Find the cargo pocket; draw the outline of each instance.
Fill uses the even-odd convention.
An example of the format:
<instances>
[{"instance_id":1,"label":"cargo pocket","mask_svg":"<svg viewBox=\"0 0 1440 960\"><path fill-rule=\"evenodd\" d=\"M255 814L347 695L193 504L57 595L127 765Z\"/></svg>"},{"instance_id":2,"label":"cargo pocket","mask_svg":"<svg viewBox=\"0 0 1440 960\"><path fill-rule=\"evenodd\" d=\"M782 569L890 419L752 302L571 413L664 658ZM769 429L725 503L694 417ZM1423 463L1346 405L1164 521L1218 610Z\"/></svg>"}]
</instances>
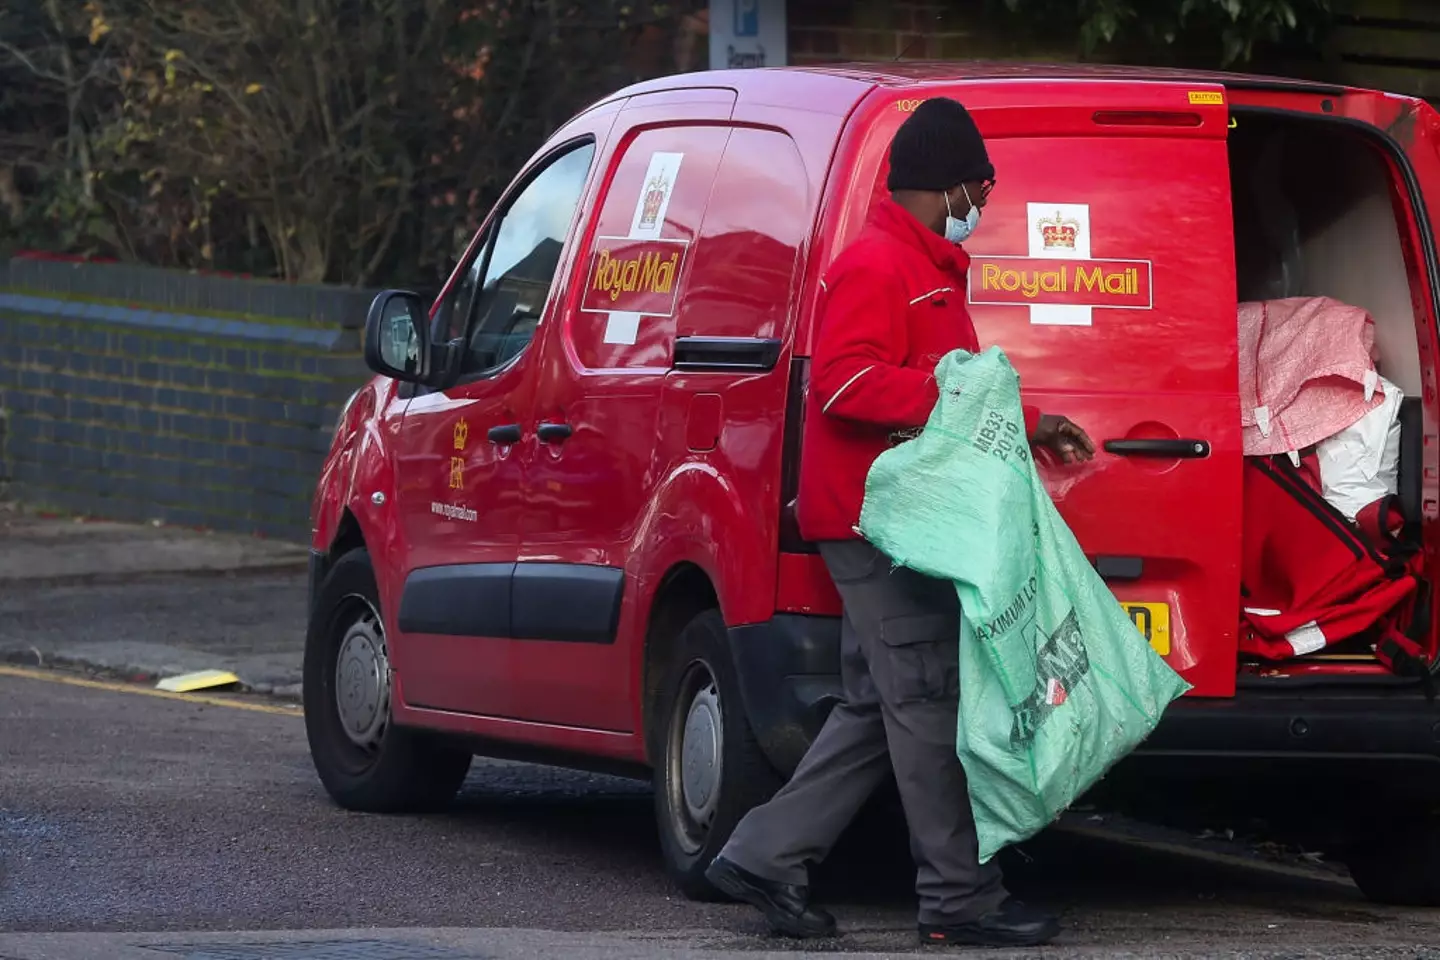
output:
<instances>
[{"instance_id":1,"label":"cargo pocket","mask_svg":"<svg viewBox=\"0 0 1440 960\"><path fill-rule=\"evenodd\" d=\"M888 617L880 621L880 636L883 647L878 653L887 659L883 671L871 671L885 674L883 681L877 674L877 681L888 687L889 699L897 703L959 698L958 666L959 624L956 617L947 613L925 613Z\"/></svg>"}]
</instances>

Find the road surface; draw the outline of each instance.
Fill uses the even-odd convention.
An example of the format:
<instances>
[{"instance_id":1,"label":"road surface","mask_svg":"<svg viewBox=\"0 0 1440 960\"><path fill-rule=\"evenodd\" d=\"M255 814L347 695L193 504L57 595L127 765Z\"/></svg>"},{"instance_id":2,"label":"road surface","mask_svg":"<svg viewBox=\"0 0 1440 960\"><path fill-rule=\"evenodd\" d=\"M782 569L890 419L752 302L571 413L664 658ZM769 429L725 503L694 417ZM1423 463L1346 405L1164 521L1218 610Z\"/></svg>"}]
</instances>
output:
<instances>
[{"instance_id":1,"label":"road surface","mask_svg":"<svg viewBox=\"0 0 1440 960\"><path fill-rule=\"evenodd\" d=\"M503 957L752 957L792 948L766 936L756 916L742 906L693 904L675 896L660 866L646 785L524 765L478 762L453 812L436 817L392 818L349 814L329 803L310 768L301 717L291 708L251 698L241 708L23 676L0 667L0 958L7 960L472 960ZM1058 834L1027 847L1031 860L1011 883L1026 898L1064 908L1068 933L1045 957L1440 957L1440 913L1377 908L1344 882L1294 877ZM900 836L872 818L867 833L851 837L816 882L846 936L808 951L896 957L916 950L909 868Z\"/></svg>"}]
</instances>

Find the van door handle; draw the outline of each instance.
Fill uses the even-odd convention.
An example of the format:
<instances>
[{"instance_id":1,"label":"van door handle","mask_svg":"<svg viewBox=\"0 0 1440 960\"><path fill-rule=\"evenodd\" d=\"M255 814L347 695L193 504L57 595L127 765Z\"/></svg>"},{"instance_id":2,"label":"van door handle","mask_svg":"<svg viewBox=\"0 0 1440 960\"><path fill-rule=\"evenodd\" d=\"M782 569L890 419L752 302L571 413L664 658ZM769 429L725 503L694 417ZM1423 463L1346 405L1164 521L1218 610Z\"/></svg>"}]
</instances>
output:
<instances>
[{"instance_id":1,"label":"van door handle","mask_svg":"<svg viewBox=\"0 0 1440 960\"><path fill-rule=\"evenodd\" d=\"M570 425L563 423L542 423L537 427L536 434L539 441L547 444L563 442L571 436L573 431Z\"/></svg>"},{"instance_id":2,"label":"van door handle","mask_svg":"<svg viewBox=\"0 0 1440 960\"><path fill-rule=\"evenodd\" d=\"M1210 445L1207 441L1195 439L1138 439L1134 440L1109 440L1104 442L1103 447L1105 451L1118 456L1189 459L1209 457L1211 450Z\"/></svg>"},{"instance_id":3,"label":"van door handle","mask_svg":"<svg viewBox=\"0 0 1440 960\"><path fill-rule=\"evenodd\" d=\"M521 428L518 424L495 426L489 430L487 435L490 442L497 445L511 445L519 443L523 436Z\"/></svg>"}]
</instances>

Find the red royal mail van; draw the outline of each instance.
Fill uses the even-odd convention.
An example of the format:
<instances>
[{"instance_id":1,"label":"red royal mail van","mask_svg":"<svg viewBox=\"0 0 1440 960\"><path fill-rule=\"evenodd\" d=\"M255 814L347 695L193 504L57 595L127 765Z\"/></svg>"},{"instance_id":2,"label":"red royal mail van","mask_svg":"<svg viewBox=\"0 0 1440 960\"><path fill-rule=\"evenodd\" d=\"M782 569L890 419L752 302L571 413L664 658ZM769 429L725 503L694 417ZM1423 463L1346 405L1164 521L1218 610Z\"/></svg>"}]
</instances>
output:
<instances>
[{"instance_id":1,"label":"red royal mail van","mask_svg":"<svg viewBox=\"0 0 1440 960\"><path fill-rule=\"evenodd\" d=\"M1021 373L1027 401L1079 420L1108 451L1081 469L1047 468L1046 479L1064 515L1140 628L1195 688L1113 782L1174 780L1256 804L1289 788L1285 819L1344 824L1359 882L1375 898L1440 903L1440 714L1418 679L1399 679L1364 651L1257 664L1238 651L1243 452L1237 377L1237 304L1284 289L1361 306L1373 316L1380 368L1409 398L1398 494L1421 523L1425 558L1440 538L1440 403L1436 393L1439 275L1431 210L1440 210L1440 114L1416 99L1306 82L1095 67L946 64L719 72L654 80L607 97L561 128L522 171L471 244L433 307L402 291L381 293L369 316L365 353L378 375L345 406L314 500L312 596L304 685L310 747L324 787L346 808L394 812L439 806L455 795L476 753L653 776L664 859L687 895L708 896L701 872L743 812L794 768L838 695L838 601L815 549L799 538L792 516L803 407L822 274L883 192L888 142L923 98L950 95L969 106L988 142L999 180L973 241L969 301L982 343L1002 345ZM1043 278L1059 260L1066 282Z\"/></svg>"}]
</instances>

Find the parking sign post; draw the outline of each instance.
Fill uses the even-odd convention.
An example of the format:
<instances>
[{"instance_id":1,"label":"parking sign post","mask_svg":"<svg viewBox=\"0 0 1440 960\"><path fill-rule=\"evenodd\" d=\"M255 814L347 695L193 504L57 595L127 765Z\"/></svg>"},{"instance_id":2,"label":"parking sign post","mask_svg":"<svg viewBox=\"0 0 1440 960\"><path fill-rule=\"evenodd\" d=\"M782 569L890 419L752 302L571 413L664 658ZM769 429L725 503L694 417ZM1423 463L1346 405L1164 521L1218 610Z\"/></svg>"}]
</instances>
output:
<instances>
[{"instance_id":1,"label":"parking sign post","mask_svg":"<svg viewBox=\"0 0 1440 960\"><path fill-rule=\"evenodd\" d=\"M786 36L787 22L785 0L710 0L710 64L712 69L726 69L783 66L786 62L787 48Z\"/></svg>"}]
</instances>

